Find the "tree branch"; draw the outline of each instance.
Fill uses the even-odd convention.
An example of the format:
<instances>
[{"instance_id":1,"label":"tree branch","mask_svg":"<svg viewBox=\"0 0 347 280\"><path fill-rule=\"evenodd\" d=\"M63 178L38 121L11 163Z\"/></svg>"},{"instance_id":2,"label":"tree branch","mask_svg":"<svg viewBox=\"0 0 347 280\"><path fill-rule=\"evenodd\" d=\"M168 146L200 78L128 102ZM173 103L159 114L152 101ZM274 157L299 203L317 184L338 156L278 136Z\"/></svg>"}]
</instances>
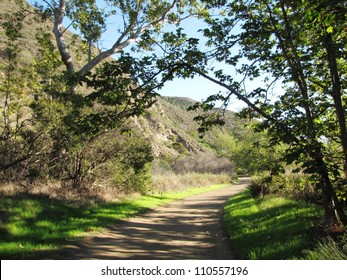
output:
<instances>
[{"instance_id":1,"label":"tree branch","mask_svg":"<svg viewBox=\"0 0 347 280\"><path fill-rule=\"evenodd\" d=\"M157 25L165 21L168 14L175 6L178 0L174 0L170 6L163 13L158 19L154 20L135 30L134 34L131 34L132 28L132 22L130 25L121 35L114 44L111 48L99 54L88 63L79 70L79 74L84 74L90 71L102 61L114 54L119 52L136 41L141 34L152 27ZM129 36L126 40L125 38L129 35Z\"/></svg>"},{"instance_id":2,"label":"tree branch","mask_svg":"<svg viewBox=\"0 0 347 280\"><path fill-rule=\"evenodd\" d=\"M54 28L53 30L57 44L59 52L61 56L62 60L65 65L67 70L70 74L75 72L72 57L69 51L67 46L64 41L62 29L63 27L62 23L65 15L66 7L66 0L60 0L59 2L59 6L58 8L54 10Z\"/></svg>"},{"instance_id":3,"label":"tree branch","mask_svg":"<svg viewBox=\"0 0 347 280\"><path fill-rule=\"evenodd\" d=\"M266 119L275 123L278 123L278 121L270 116L270 115L266 113L255 105L240 93L235 90L228 85L210 76L196 68L186 63L182 63L183 66L193 71L199 75L214 83L223 87L229 91L230 92L229 96L234 95L240 100L247 104L247 106L248 106L255 111L260 115Z\"/></svg>"}]
</instances>

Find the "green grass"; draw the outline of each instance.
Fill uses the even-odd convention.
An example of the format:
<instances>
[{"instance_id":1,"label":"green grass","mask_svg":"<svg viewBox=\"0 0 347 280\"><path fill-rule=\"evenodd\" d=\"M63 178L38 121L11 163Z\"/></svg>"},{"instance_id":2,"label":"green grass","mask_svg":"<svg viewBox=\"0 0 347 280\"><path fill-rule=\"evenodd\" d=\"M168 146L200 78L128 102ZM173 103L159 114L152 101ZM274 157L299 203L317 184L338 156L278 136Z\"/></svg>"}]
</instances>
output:
<instances>
[{"instance_id":1,"label":"green grass","mask_svg":"<svg viewBox=\"0 0 347 280\"><path fill-rule=\"evenodd\" d=\"M143 196L133 199L124 200L119 202L100 204L92 206L78 206L74 203L59 200L51 199L36 195L25 195L21 194L13 196L0 196L0 255L1 259L25 259L50 258L58 250L66 245L73 244L76 240L85 236L92 231L96 231L112 223L116 223L120 219L127 218L164 204L174 200L181 199L193 195L225 187L228 185L224 184L192 189L177 193L166 193L161 195L157 194Z\"/></svg>"},{"instance_id":2,"label":"green grass","mask_svg":"<svg viewBox=\"0 0 347 280\"><path fill-rule=\"evenodd\" d=\"M347 260L347 253L346 240L343 241L339 243L334 240L330 237L328 237L318 242L316 246L312 249L305 252L305 258L303 259L310 260Z\"/></svg>"},{"instance_id":3,"label":"green grass","mask_svg":"<svg viewBox=\"0 0 347 280\"><path fill-rule=\"evenodd\" d=\"M323 214L320 208L317 206L280 197L267 197L262 200L252 198L248 189L247 190L231 198L225 208L225 220L229 234L230 234L234 249L239 258L255 260L258 259L292 259L305 258L305 252L311 248L315 242L312 229L320 222Z\"/></svg>"}]
</instances>

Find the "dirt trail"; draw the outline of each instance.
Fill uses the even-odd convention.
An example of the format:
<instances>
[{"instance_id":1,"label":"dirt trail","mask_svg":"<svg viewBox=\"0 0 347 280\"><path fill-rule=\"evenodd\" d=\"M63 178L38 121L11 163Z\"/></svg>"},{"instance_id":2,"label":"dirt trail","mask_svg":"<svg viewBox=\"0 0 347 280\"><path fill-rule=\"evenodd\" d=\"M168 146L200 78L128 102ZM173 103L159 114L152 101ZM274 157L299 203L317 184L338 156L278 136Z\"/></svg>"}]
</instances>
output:
<instances>
[{"instance_id":1,"label":"dirt trail","mask_svg":"<svg viewBox=\"0 0 347 280\"><path fill-rule=\"evenodd\" d=\"M227 188L193 196L183 200L173 202L165 205L154 210L122 222L107 229L95 236L89 237L77 246L69 248L64 254L67 259L189 259L233 259L229 241L225 234L221 221L223 207L229 197L244 189L250 183L249 178L242 178L238 184L234 184Z\"/></svg>"}]
</instances>

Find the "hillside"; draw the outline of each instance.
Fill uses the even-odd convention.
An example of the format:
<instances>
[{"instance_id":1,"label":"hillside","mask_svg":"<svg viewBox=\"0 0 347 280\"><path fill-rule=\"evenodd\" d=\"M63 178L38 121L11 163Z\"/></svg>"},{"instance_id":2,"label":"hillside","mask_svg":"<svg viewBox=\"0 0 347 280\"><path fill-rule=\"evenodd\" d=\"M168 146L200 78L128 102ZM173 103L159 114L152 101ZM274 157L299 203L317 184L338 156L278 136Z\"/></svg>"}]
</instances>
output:
<instances>
[{"instance_id":1,"label":"hillside","mask_svg":"<svg viewBox=\"0 0 347 280\"><path fill-rule=\"evenodd\" d=\"M186 153L191 153L208 152L212 150L214 136L216 131L227 133L235 127L240 125L235 115L231 112L227 112L226 117L227 122L224 128L216 128L205 135L201 140L198 135L198 129L199 125L193 120L197 113L186 110L197 101L183 97L158 97L157 101L147 113L144 117L135 118L135 122L138 127L152 144L154 155L157 156L168 154L175 156Z\"/></svg>"}]
</instances>

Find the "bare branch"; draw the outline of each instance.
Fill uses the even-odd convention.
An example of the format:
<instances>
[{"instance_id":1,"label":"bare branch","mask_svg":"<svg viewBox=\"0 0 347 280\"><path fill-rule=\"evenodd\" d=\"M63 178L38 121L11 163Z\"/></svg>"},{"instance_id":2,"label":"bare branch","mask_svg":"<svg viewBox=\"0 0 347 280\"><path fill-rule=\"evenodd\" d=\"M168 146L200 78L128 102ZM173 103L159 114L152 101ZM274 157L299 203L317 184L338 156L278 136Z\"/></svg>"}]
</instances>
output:
<instances>
[{"instance_id":1,"label":"bare branch","mask_svg":"<svg viewBox=\"0 0 347 280\"><path fill-rule=\"evenodd\" d=\"M61 56L62 60L66 66L68 72L73 73L75 72L72 57L69 51L67 46L64 41L64 39L62 36L63 20L65 15L66 7L66 0L60 0L59 3L59 8L55 10L54 11L54 28L53 30L57 44L59 52Z\"/></svg>"}]
</instances>

